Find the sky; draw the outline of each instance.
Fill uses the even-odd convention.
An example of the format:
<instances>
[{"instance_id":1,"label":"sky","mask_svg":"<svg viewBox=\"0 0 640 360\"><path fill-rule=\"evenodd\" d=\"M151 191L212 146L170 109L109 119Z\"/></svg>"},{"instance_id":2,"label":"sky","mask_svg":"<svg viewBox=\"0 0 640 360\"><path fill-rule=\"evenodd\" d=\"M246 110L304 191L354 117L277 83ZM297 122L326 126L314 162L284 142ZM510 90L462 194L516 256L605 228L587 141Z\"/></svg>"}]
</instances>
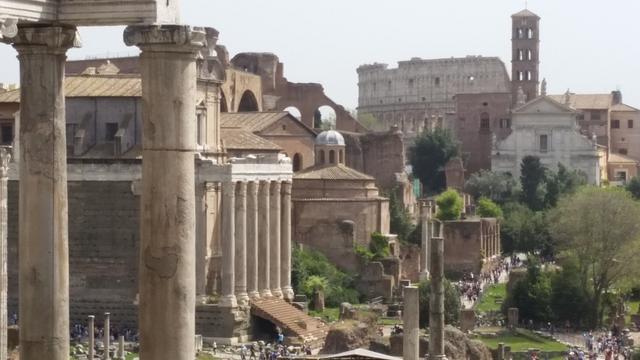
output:
<instances>
[{"instance_id":1,"label":"sky","mask_svg":"<svg viewBox=\"0 0 640 360\"><path fill-rule=\"evenodd\" d=\"M239 52L274 52L284 64L285 77L294 82L315 82L323 84L329 97L348 108L357 108L357 66L380 61L396 68L397 62L415 57L429 58L460 57L468 55L498 56L504 61L510 73L510 55L511 15L525 8L525 0L242 0L181 0L182 22L189 25L215 27L220 33L219 44L225 45L232 56ZM541 76L547 79L549 93L564 93L567 89L579 93L607 93L620 88L625 103L640 108L640 28L637 24L640 2L636 0L529 0L527 7L541 17ZM122 40L123 27L79 28L84 47L68 51L69 59L83 59L88 56L136 54L138 49L125 46ZM15 50L5 45L0 45L0 83L18 83L19 76Z\"/></svg>"}]
</instances>

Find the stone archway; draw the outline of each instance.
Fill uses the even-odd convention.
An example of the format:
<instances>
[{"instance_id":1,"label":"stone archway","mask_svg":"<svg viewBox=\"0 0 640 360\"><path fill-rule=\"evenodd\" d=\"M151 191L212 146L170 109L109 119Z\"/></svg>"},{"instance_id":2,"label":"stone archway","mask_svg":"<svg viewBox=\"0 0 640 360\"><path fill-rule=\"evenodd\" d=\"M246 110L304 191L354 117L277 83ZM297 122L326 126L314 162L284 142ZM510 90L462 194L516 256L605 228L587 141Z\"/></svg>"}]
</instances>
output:
<instances>
[{"instance_id":1,"label":"stone archway","mask_svg":"<svg viewBox=\"0 0 640 360\"><path fill-rule=\"evenodd\" d=\"M243 94L240 101L237 112L250 112L259 111L258 102L255 96L252 91L246 90Z\"/></svg>"}]
</instances>

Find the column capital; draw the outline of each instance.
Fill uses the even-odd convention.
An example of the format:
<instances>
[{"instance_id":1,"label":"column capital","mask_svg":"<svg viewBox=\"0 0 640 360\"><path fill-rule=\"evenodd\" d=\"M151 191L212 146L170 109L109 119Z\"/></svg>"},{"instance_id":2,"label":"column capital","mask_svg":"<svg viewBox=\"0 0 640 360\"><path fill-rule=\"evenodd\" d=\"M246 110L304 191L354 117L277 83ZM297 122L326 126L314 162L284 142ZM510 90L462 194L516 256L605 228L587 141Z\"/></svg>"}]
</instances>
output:
<instances>
[{"instance_id":1,"label":"column capital","mask_svg":"<svg viewBox=\"0 0 640 360\"><path fill-rule=\"evenodd\" d=\"M140 47L143 51L147 48L154 47L154 50L165 50L171 52L183 52L188 53L193 52L196 56L196 52L207 45L207 30L202 27L193 27L185 25L131 25L124 29L123 39L126 45Z\"/></svg>"},{"instance_id":2,"label":"column capital","mask_svg":"<svg viewBox=\"0 0 640 360\"><path fill-rule=\"evenodd\" d=\"M10 146L0 146L0 178L4 178L8 177L8 173L9 165L11 158L12 154Z\"/></svg>"},{"instance_id":3,"label":"column capital","mask_svg":"<svg viewBox=\"0 0 640 360\"><path fill-rule=\"evenodd\" d=\"M244 197L246 196L247 182L248 181L242 180L240 181L235 181L235 190L239 193L235 196L239 196Z\"/></svg>"},{"instance_id":4,"label":"column capital","mask_svg":"<svg viewBox=\"0 0 640 360\"><path fill-rule=\"evenodd\" d=\"M10 38L0 37L0 41L14 46L18 50L19 54L39 52L64 54L69 48L81 46L80 38L78 34L75 26L65 26L61 25L49 26L43 26L34 24L18 25L18 30L15 36Z\"/></svg>"}]
</instances>

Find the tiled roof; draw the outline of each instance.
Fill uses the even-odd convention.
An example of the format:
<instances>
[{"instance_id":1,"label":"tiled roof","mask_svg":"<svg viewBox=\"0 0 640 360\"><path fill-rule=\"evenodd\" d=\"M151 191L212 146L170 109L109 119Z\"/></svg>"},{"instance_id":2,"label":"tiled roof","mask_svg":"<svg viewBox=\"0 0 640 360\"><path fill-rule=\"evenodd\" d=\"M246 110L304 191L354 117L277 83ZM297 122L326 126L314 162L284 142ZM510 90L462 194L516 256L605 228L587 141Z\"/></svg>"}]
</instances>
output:
<instances>
[{"instance_id":1,"label":"tiled roof","mask_svg":"<svg viewBox=\"0 0 640 360\"><path fill-rule=\"evenodd\" d=\"M573 94L569 94L569 103L567 104L565 100L566 98L566 94L558 95L549 95L549 97L558 102L562 104L568 105L575 109L583 110L584 109L598 109L602 110L609 109L612 105L612 94L575 94L571 93Z\"/></svg>"},{"instance_id":2,"label":"tiled roof","mask_svg":"<svg viewBox=\"0 0 640 360\"><path fill-rule=\"evenodd\" d=\"M626 104L621 103L613 106L612 106L611 110L613 111L617 111L630 112L640 111L640 110Z\"/></svg>"},{"instance_id":3,"label":"tiled roof","mask_svg":"<svg viewBox=\"0 0 640 360\"><path fill-rule=\"evenodd\" d=\"M364 180L371 181L375 180L374 178L341 164L323 165L310 167L294 174L294 179L323 180Z\"/></svg>"},{"instance_id":4,"label":"tiled roof","mask_svg":"<svg viewBox=\"0 0 640 360\"><path fill-rule=\"evenodd\" d=\"M290 114L287 112L273 111L275 112L251 112L229 113L221 113L221 127L226 128L241 128L248 131L255 132L263 130L284 117Z\"/></svg>"},{"instance_id":5,"label":"tiled roof","mask_svg":"<svg viewBox=\"0 0 640 360\"><path fill-rule=\"evenodd\" d=\"M92 75L90 76L68 76L65 80L65 93L66 97L141 97L141 79L137 76L130 76L115 75L111 76L99 75ZM20 101L20 90L17 89L0 94L0 103L16 103Z\"/></svg>"},{"instance_id":6,"label":"tiled roof","mask_svg":"<svg viewBox=\"0 0 640 360\"><path fill-rule=\"evenodd\" d=\"M97 59L77 60L70 60L65 63L65 70L66 74L80 74L90 67L94 67L97 68L109 62L118 68L120 74L140 74L139 63L139 56L131 56L129 57L121 57Z\"/></svg>"},{"instance_id":7,"label":"tiled roof","mask_svg":"<svg viewBox=\"0 0 640 360\"><path fill-rule=\"evenodd\" d=\"M610 153L609 156L608 162L611 163L621 164L622 163L636 164L640 163L636 160L622 154L616 153Z\"/></svg>"},{"instance_id":8,"label":"tiled roof","mask_svg":"<svg viewBox=\"0 0 640 360\"><path fill-rule=\"evenodd\" d=\"M224 148L232 150L249 150L272 151L278 151L283 150L279 146L248 131L243 129L221 128L221 138Z\"/></svg>"},{"instance_id":9,"label":"tiled roof","mask_svg":"<svg viewBox=\"0 0 640 360\"><path fill-rule=\"evenodd\" d=\"M539 18L539 16L527 9L525 9L521 11L512 15L512 17L532 17Z\"/></svg>"}]
</instances>

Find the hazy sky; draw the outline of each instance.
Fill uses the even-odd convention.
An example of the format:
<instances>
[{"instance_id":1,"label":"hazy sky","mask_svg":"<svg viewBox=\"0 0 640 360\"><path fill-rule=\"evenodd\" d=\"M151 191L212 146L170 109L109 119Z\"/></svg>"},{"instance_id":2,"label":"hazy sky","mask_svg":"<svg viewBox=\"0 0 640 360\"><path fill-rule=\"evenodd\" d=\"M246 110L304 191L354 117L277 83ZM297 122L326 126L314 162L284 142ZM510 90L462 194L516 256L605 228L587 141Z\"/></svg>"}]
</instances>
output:
<instances>
[{"instance_id":1,"label":"hazy sky","mask_svg":"<svg viewBox=\"0 0 640 360\"><path fill-rule=\"evenodd\" d=\"M255 51L276 53L285 65L285 76L292 82L321 82L331 98L349 108L357 107L357 67L363 63L383 62L395 67L397 62L415 57L432 58L472 55L499 56L510 70L510 15L524 8L524 0L265 0L182 0L182 19L185 24L213 27L220 31L220 43L227 46L232 57L237 52ZM527 7L541 17L541 77L547 77L549 93L564 93L568 87L574 92L607 93L617 88L621 89L626 103L640 108L640 27L637 20L640 13L640 0L530 0ZM106 28L80 28L84 48L69 51L70 60L108 53L136 53L136 48L128 48L122 43L122 27ZM18 82L18 65L13 48L0 44L0 83Z\"/></svg>"}]
</instances>

